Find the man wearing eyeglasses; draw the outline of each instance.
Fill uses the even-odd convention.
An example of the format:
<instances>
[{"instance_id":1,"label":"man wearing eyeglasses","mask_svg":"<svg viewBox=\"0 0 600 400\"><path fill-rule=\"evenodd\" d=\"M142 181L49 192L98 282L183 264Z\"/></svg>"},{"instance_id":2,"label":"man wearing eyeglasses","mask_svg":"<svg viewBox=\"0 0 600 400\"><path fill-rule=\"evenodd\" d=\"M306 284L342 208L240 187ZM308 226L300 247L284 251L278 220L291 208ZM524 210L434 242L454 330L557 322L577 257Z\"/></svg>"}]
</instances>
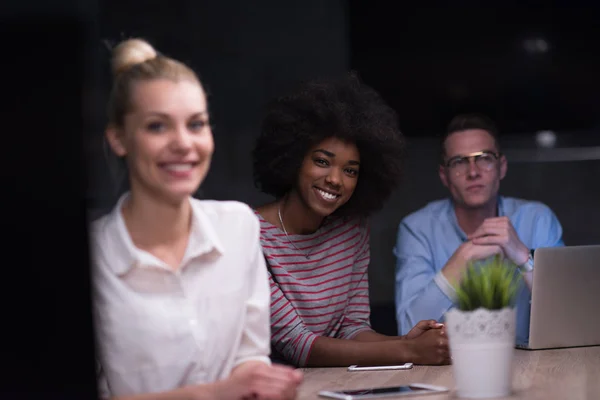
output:
<instances>
[{"instance_id":1,"label":"man wearing eyeglasses","mask_svg":"<svg viewBox=\"0 0 600 400\"><path fill-rule=\"evenodd\" d=\"M447 132L442 141L439 175L443 185L449 189L449 198L432 202L404 218L400 224L394 253L397 259L395 293L396 313L399 334L403 335L419 320L429 319L442 320L444 315L454 304L455 292L453 285L460 281L468 262L484 260L497 254L509 259L519 267L527 284L520 288L517 299L517 338L527 339L529 330L529 306L534 249L541 247L563 246L562 227L553 212L545 205L539 202L499 196L500 182L507 174L507 158L501 153L497 140L497 130L493 122L483 115L467 114L457 116L450 122Z\"/></svg>"}]
</instances>

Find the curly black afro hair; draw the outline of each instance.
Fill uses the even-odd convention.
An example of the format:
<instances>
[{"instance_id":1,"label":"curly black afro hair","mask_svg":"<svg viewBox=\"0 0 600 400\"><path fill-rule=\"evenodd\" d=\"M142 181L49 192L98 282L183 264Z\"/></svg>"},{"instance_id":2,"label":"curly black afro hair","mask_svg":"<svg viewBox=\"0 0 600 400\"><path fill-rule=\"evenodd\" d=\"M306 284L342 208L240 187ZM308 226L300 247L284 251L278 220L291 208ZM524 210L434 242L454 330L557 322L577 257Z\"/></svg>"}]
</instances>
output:
<instances>
[{"instance_id":1,"label":"curly black afro hair","mask_svg":"<svg viewBox=\"0 0 600 400\"><path fill-rule=\"evenodd\" d=\"M258 189L279 199L287 193L296 185L302 162L309 149L326 139L333 137L355 144L359 151L361 159L360 173L355 191L347 203L336 211L335 215L356 216L367 216L381 207L399 183L401 178L405 140L399 129L397 114L380 96L375 90L360 82L355 73L350 73L340 79L308 82L292 93L276 99L268 105L259 136L253 151L254 182Z\"/></svg>"}]
</instances>

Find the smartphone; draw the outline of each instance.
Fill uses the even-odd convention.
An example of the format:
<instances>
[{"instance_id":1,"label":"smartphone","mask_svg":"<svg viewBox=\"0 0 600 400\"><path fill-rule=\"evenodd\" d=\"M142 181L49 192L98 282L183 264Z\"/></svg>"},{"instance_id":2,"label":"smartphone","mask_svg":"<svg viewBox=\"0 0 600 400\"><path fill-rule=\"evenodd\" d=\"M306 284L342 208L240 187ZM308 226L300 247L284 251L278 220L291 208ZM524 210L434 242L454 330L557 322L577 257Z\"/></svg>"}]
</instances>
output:
<instances>
[{"instance_id":1,"label":"smartphone","mask_svg":"<svg viewBox=\"0 0 600 400\"><path fill-rule=\"evenodd\" d=\"M410 369L413 367L413 363L407 363L400 365L378 366L366 366L352 365L348 367L348 371L373 371L396 370L401 370Z\"/></svg>"},{"instance_id":2,"label":"smartphone","mask_svg":"<svg viewBox=\"0 0 600 400\"><path fill-rule=\"evenodd\" d=\"M335 399L348 400L356 400L380 398L386 397L407 396L415 395L436 394L448 392L449 388L425 384L416 383L411 385L389 387L371 388L367 389L355 390L331 391L320 391L319 396Z\"/></svg>"}]
</instances>

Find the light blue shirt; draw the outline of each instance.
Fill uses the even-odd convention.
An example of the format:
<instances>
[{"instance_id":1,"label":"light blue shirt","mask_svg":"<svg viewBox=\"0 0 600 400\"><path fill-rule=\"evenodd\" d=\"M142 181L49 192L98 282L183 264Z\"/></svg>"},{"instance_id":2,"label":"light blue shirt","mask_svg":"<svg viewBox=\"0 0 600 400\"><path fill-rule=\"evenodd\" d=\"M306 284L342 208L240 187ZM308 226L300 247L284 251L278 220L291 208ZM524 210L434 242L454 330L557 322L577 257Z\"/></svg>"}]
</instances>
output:
<instances>
[{"instance_id":1,"label":"light blue shirt","mask_svg":"<svg viewBox=\"0 0 600 400\"><path fill-rule=\"evenodd\" d=\"M395 296L396 314L399 334L405 335L418 321L428 319L443 320L445 312L454 306L453 300L454 290L440 271L459 246L468 239L458 224L451 198L432 202L423 208L405 217L400 223L394 253L397 259L396 268ZM551 209L542 203L506 197L498 197L498 216L508 216L521 241L530 249L563 246L561 225ZM531 294L523 280L516 299L517 311L517 341L527 341L529 334L529 322Z\"/></svg>"}]
</instances>

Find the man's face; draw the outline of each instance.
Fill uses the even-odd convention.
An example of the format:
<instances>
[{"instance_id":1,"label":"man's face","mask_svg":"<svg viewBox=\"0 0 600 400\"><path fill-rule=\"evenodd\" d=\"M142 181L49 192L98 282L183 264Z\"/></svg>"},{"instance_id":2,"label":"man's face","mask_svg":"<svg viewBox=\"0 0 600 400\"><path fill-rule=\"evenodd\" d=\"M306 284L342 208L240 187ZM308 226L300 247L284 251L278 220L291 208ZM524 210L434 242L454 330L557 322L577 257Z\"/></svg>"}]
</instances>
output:
<instances>
[{"instance_id":1,"label":"man's face","mask_svg":"<svg viewBox=\"0 0 600 400\"><path fill-rule=\"evenodd\" d=\"M494 138L487 131L480 129L469 129L463 131L455 132L448 136L445 142L445 153L444 164L439 167L439 175L442 182L449 190L452 197L456 204L465 208L473 209L482 208L494 201L499 191L500 181L505 176L507 169L506 157L499 155Z\"/></svg>"}]
</instances>

